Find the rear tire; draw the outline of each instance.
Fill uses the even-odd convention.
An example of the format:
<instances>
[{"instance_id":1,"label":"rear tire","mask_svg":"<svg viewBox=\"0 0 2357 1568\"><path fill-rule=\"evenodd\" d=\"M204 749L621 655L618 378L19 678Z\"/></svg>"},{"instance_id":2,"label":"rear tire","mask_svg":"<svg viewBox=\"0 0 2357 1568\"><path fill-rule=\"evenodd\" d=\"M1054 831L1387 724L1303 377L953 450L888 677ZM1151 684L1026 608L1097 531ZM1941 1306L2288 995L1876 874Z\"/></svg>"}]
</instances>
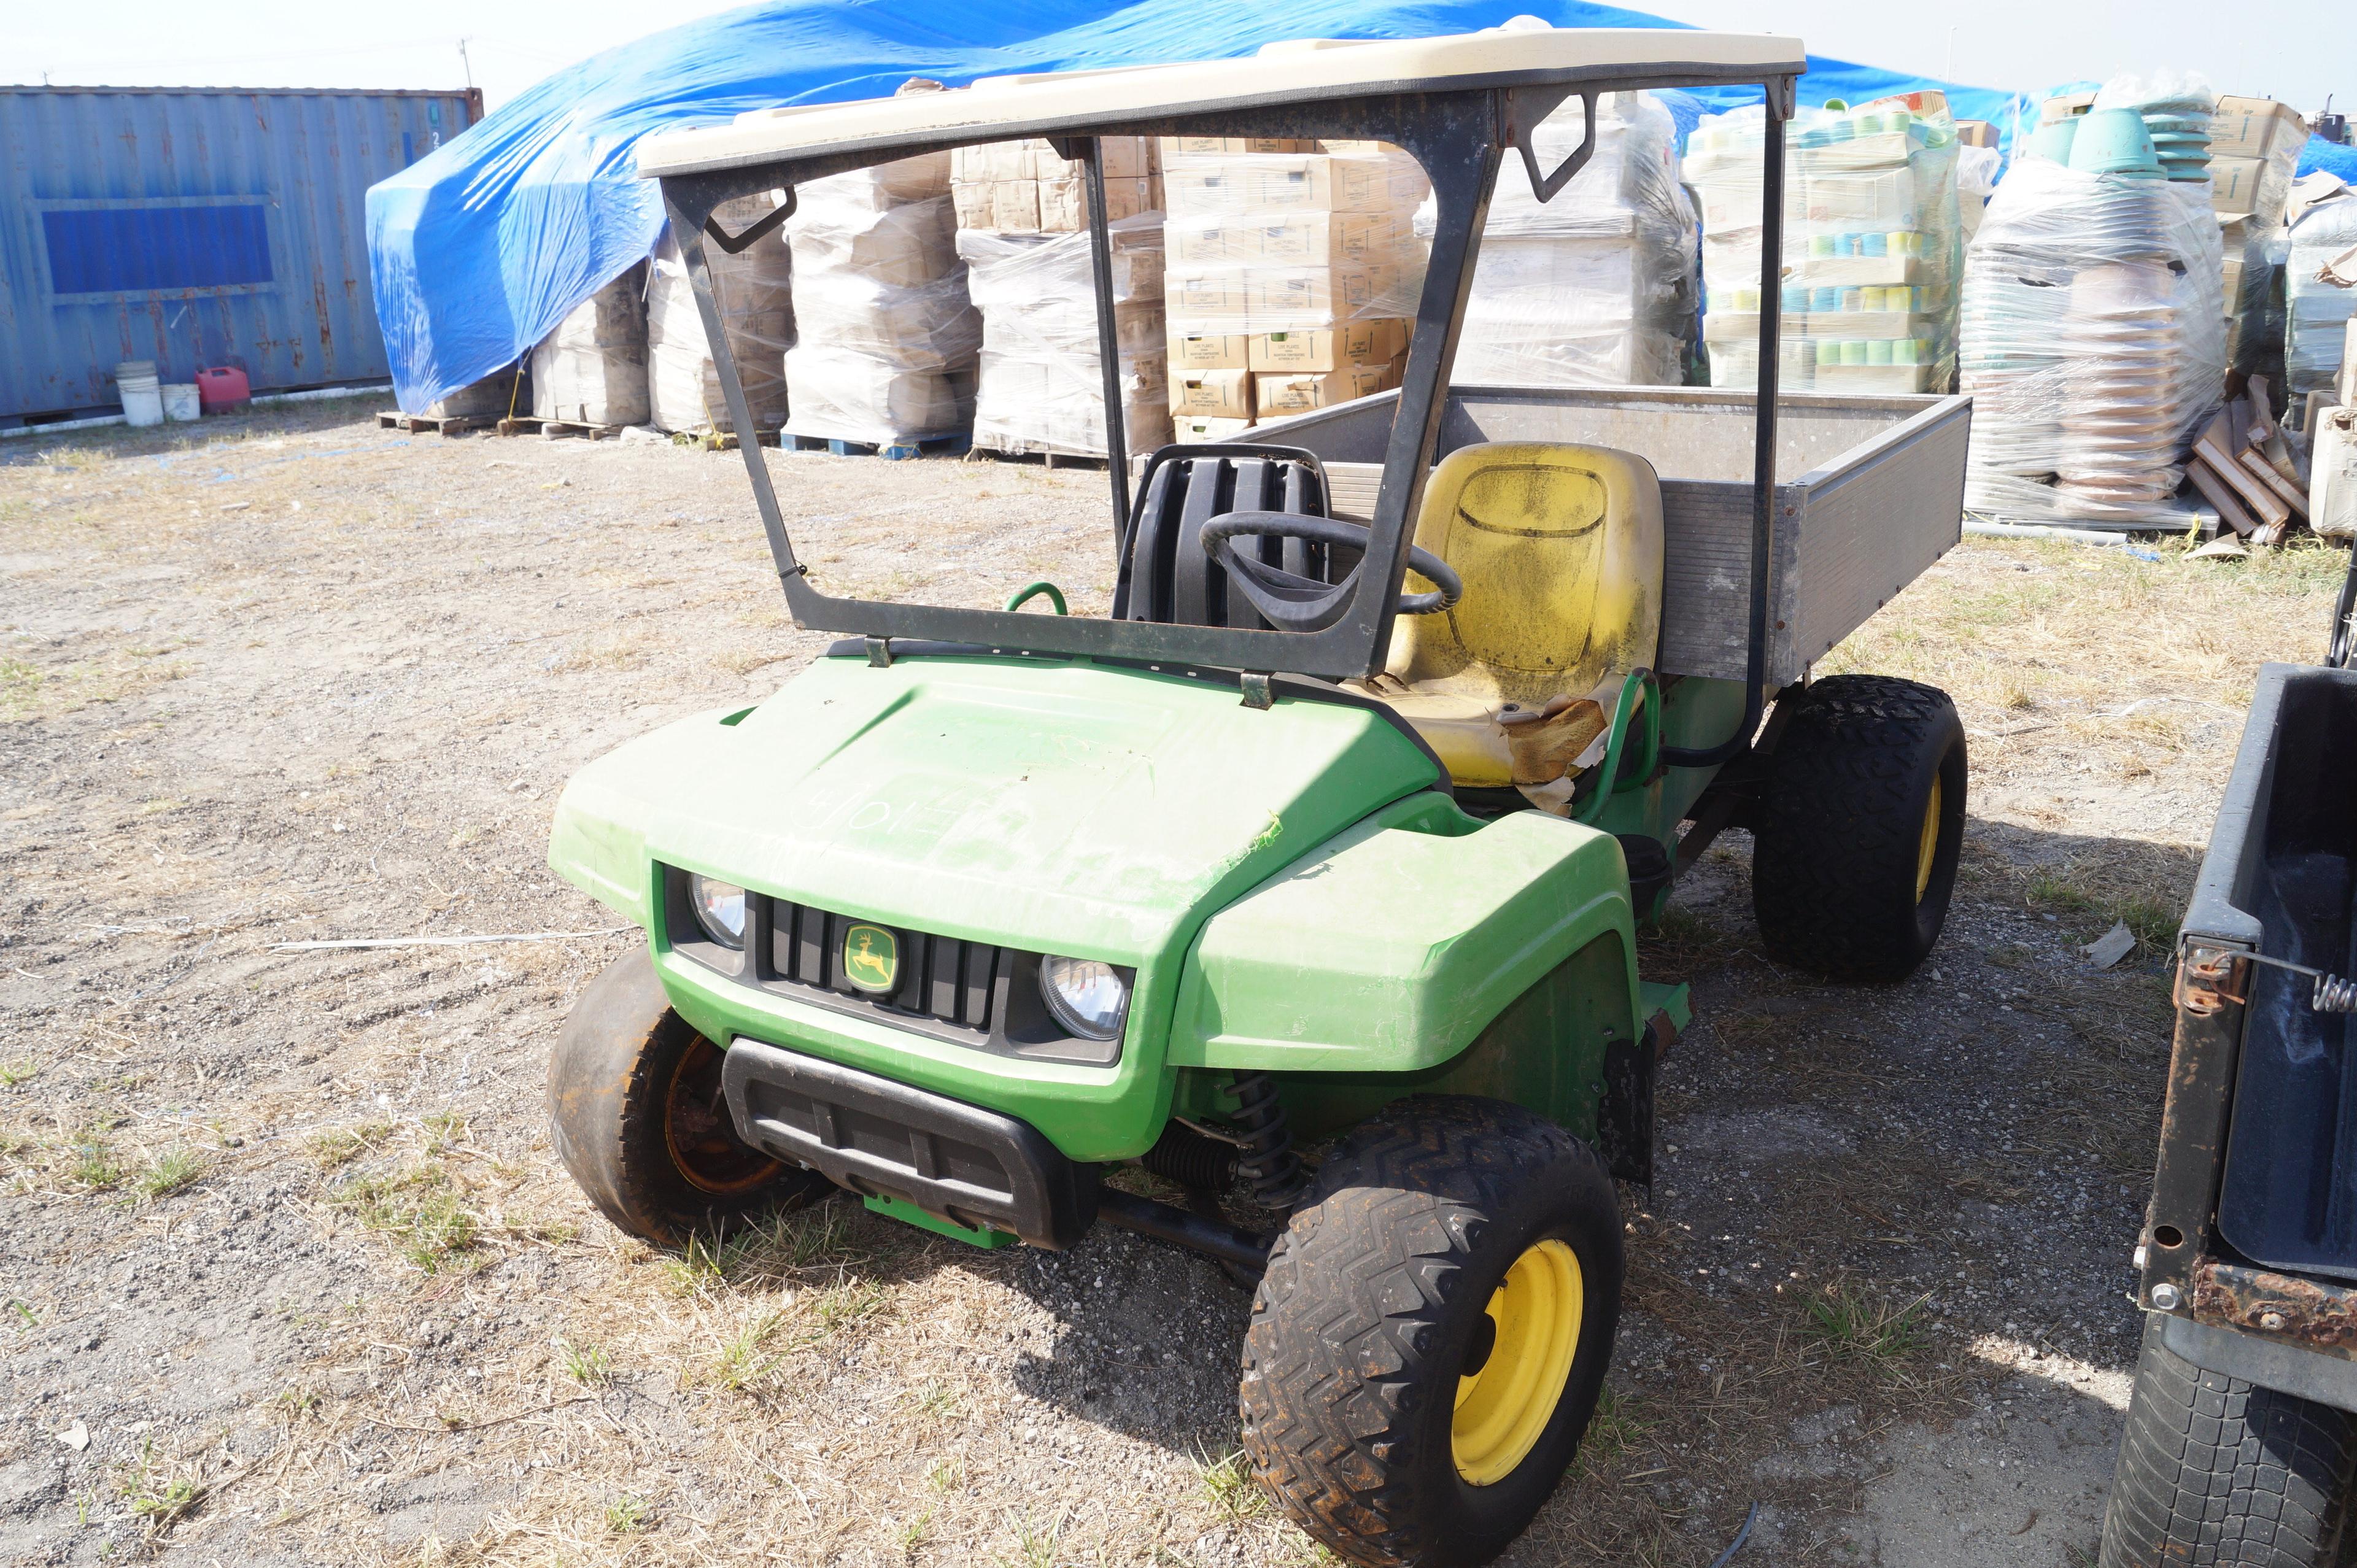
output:
<instances>
[{"instance_id":1,"label":"rear tire","mask_svg":"<svg viewBox=\"0 0 2357 1568\"><path fill-rule=\"evenodd\" d=\"M1271 1255L1247 1331L1240 1399L1243 1442L1262 1479L1305 1531L1351 1563L1394 1568L1454 1568L1487 1563L1512 1542L1552 1493L1591 1419L1612 1349L1623 1275L1621 1224L1614 1185L1597 1154L1559 1127L1513 1104L1469 1098L1424 1097L1399 1102L1352 1132L1329 1155Z\"/></svg>"},{"instance_id":2,"label":"rear tire","mask_svg":"<svg viewBox=\"0 0 2357 1568\"><path fill-rule=\"evenodd\" d=\"M1910 681L1870 675L1841 675L1817 682L1800 695L1770 757L1754 833L1753 903L1764 947L1777 961L1842 981L1896 982L1913 972L1938 940L1953 890L1965 816L1967 768L1964 733L1951 699L1937 689Z\"/></svg>"},{"instance_id":3,"label":"rear tire","mask_svg":"<svg viewBox=\"0 0 2357 1568\"><path fill-rule=\"evenodd\" d=\"M2270 1568L2322 1568L2350 1561L2349 1498L2357 1472L2357 1415L2200 1368L2160 1343L2158 1318L2148 1320L2104 1524L2099 1568L2175 1568L2187 1564L2264 1564Z\"/></svg>"},{"instance_id":4,"label":"rear tire","mask_svg":"<svg viewBox=\"0 0 2357 1568\"><path fill-rule=\"evenodd\" d=\"M671 1006L643 947L610 964L586 988L565 1022L550 1062L548 1098L554 1145L570 1175L601 1212L624 1232L661 1246L677 1247L697 1233L717 1238L775 1204L799 1205L832 1188L823 1177L771 1158L739 1141L720 1091L721 1049L696 1032Z\"/></svg>"}]
</instances>

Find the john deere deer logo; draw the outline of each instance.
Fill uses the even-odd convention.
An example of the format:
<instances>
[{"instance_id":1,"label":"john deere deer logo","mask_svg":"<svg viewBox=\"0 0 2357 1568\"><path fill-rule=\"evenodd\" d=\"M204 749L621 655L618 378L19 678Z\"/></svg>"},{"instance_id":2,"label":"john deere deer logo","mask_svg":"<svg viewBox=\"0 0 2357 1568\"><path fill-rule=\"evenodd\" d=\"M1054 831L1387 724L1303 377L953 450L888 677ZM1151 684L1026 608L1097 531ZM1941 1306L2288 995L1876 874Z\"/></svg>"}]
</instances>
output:
<instances>
[{"instance_id":1,"label":"john deere deer logo","mask_svg":"<svg viewBox=\"0 0 2357 1568\"><path fill-rule=\"evenodd\" d=\"M856 924L846 931L842 957L845 976L855 986L866 992L883 993L893 991L897 974L897 939L891 931L869 924Z\"/></svg>"}]
</instances>

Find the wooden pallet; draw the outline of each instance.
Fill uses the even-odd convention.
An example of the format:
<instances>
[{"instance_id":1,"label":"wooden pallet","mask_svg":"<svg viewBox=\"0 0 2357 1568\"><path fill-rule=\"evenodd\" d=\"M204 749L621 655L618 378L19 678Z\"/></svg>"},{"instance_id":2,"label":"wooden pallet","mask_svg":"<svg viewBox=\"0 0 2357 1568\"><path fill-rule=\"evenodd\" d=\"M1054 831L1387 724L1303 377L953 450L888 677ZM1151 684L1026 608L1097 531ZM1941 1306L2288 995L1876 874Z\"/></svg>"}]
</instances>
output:
<instances>
[{"instance_id":1,"label":"wooden pallet","mask_svg":"<svg viewBox=\"0 0 2357 1568\"><path fill-rule=\"evenodd\" d=\"M1050 470L1061 468L1103 472L1107 468L1107 459L1100 455L1084 454L1037 445L1005 446L976 445L969 456L1008 462L1026 463L1036 460Z\"/></svg>"},{"instance_id":2,"label":"wooden pallet","mask_svg":"<svg viewBox=\"0 0 2357 1568\"><path fill-rule=\"evenodd\" d=\"M541 434L544 421L532 416L511 416L499 419L495 432L501 436L533 435Z\"/></svg>"},{"instance_id":3,"label":"wooden pallet","mask_svg":"<svg viewBox=\"0 0 2357 1568\"><path fill-rule=\"evenodd\" d=\"M575 438L597 440L616 438L626 426L619 424L597 424L555 420L537 421L542 437L550 440Z\"/></svg>"},{"instance_id":4,"label":"wooden pallet","mask_svg":"<svg viewBox=\"0 0 2357 1568\"><path fill-rule=\"evenodd\" d=\"M825 452L839 456L874 456L892 460L906 460L927 456L952 456L964 455L971 447L970 436L961 434L923 439L916 442L884 445L803 435L787 435L782 440L791 442L791 450L801 452Z\"/></svg>"},{"instance_id":5,"label":"wooden pallet","mask_svg":"<svg viewBox=\"0 0 2357 1568\"><path fill-rule=\"evenodd\" d=\"M446 436L457 436L471 431L491 427L501 423L497 416L485 414L444 416L414 415L395 412L379 413L379 428L395 430L410 434L440 434Z\"/></svg>"}]
</instances>

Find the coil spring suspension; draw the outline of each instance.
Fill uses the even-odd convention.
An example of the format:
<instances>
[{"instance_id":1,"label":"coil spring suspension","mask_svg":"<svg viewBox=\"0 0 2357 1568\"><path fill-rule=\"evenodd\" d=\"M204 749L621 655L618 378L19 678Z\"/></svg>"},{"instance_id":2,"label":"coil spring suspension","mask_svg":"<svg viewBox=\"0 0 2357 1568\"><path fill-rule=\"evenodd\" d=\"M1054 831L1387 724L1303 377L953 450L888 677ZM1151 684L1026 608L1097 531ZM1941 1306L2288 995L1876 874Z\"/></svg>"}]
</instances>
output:
<instances>
[{"instance_id":1,"label":"coil spring suspension","mask_svg":"<svg viewBox=\"0 0 2357 1568\"><path fill-rule=\"evenodd\" d=\"M1271 1209L1287 1210L1298 1201L1307 1185L1300 1161L1293 1152L1287 1113L1278 1099L1275 1083L1266 1072L1255 1071L1233 1075L1229 1090L1238 1106L1232 1118L1242 1133L1238 1146L1238 1168L1251 1184L1256 1202Z\"/></svg>"}]
</instances>

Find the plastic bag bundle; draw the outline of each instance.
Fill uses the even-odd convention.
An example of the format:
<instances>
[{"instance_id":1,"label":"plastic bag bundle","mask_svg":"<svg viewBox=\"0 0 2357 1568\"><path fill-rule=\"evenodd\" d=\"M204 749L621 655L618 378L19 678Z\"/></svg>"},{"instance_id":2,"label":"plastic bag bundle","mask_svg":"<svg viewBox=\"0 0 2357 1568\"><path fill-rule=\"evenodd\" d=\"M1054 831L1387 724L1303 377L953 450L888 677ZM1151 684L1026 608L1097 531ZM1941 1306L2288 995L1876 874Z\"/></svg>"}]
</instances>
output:
<instances>
[{"instance_id":1,"label":"plastic bag bundle","mask_svg":"<svg viewBox=\"0 0 2357 1568\"><path fill-rule=\"evenodd\" d=\"M784 226L792 258L798 342L783 358L789 404L785 428L795 435L890 446L960 432L970 423L982 324L968 297L966 267L956 252L953 207L949 193L950 155L942 152L810 181L798 188L797 213Z\"/></svg>"},{"instance_id":2,"label":"plastic bag bundle","mask_svg":"<svg viewBox=\"0 0 2357 1568\"><path fill-rule=\"evenodd\" d=\"M1464 382L1558 386L1680 383L1696 313L1695 213L1680 180L1674 120L1648 92L1610 93L1598 102L1595 155L1551 201L1541 204L1520 158L1510 158L1497 177L1456 359L1455 377ZM1543 171L1555 167L1578 148L1586 135L1583 106L1575 99L1534 128L1533 144ZM1428 199L1415 213L1415 234L1428 246L1437 220L1437 204Z\"/></svg>"},{"instance_id":3,"label":"plastic bag bundle","mask_svg":"<svg viewBox=\"0 0 2357 1568\"><path fill-rule=\"evenodd\" d=\"M2347 324L2357 312L2357 288L2335 281L2341 269L2326 277L2327 266L2357 243L2357 193L2344 193L2308 207L2289 231L2285 265L2286 320L2285 351L2287 385L2296 404L2316 391L2330 395L2345 351Z\"/></svg>"},{"instance_id":4,"label":"plastic bag bundle","mask_svg":"<svg viewBox=\"0 0 2357 1568\"><path fill-rule=\"evenodd\" d=\"M2070 520L2133 527L2171 527L2186 521L2174 497L2191 440L2217 407L2225 361L2218 231L2206 185L2076 171L2041 158L2018 164L1994 198L1966 261L1961 334L1962 390L1975 400L1966 508L2010 520Z\"/></svg>"},{"instance_id":5,"label":"plastic bag bundle","mask_svg":"<svg viewBox=\"0 0 2357 1568\"><path fill-rule=\"evenodd\" d=\"M1944 392L1953 382L1963 248L1957 191L1958 142L1943 94L1924 91L1841 111L1805 111L1787 127L1783 250L1780 269L1780 384L1783 390L1863 392ZM1714 386L1757 385L1765 110L1753 106L1704 120L1690 139L1684 171L1698 193L1703 230L1704 334Z\"/></svg>"},{"instance_id":6,"label":"plastic bag bundle","mask_svg":"<svg viewBox=\"0 0 2357 1568\"><path fill-rule=\"evenodd\" d=\"M977 445L1010 452L1050 451L1103 456L1107 449L1091 242L1087 232L1017 233L960 230L955 247L967 265L969 293L984 321L974 436ZM1163 238L1160 214L1145 213L1108 224L1125 436L1131 452L1150 452L1170 441L1163 296Z\"/></svg>"},{"instance_id":7,"label":"plastic bag bundle","mask_svg":"<svg viewBox=\"0 0 2357 1568\"><path fill-rule=\"evenodd\" d=\"M704 250L734 361L758 430L773 431L782 424L787 407L783 360L795 338L791 253L781 235L773 231L734 257L709 242ZM723 393L702 316L677 243L667 229L650 264L646 307L650 423L670 431L732 430L734 424ZM775 208L779 199L773 193L731 200L716 209L715 218L725 232L740 233Z\"/></svg>"},{"instance_id":8,"label":"plastic bag bundle","mask_svg":"<svg viewBox=\"0 0 2357 1568\"><path fill-rule=\"evenodd\" d=\"M542 420L602 425L638 424L649 418L648 327L640 296L644 274L635 265L570 312L551 335L536 346L531 357L532 415Z\"/></svg>"}]
</instances>

